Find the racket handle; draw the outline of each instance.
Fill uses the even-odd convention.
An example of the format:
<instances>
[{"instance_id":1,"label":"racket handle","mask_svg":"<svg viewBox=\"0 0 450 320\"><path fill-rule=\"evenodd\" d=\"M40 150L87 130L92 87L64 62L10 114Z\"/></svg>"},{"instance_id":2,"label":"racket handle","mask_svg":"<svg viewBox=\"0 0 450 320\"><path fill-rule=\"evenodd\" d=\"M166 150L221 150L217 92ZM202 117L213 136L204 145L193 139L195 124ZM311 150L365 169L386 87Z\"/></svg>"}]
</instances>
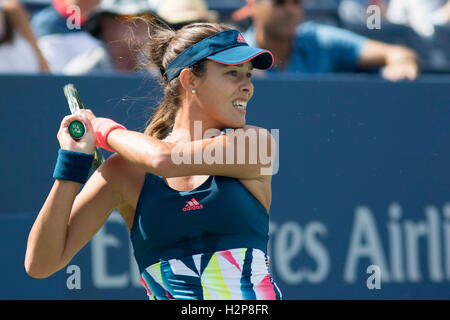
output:
<instances>
[{"instance_id":1,"label":"racket handle","mask_svg":"<svg viewBox=\"0 0 450 320\"><path fill-rule=\"evenodd\" d=\"M86 130L84 125L81 121L75 120L69 124L68 130L69 129L70 136L76 141L78 141L83 137ZM99 148L95 147L94 151L93 152L94 158L93 165L95 171L105 160Z\"/></svg>"},{"instance_id":2,"label":"racket handle","mask_svg":"<svg viewBox=\"0 0 450 320\"><path fill-rule=\"evenodd\" d=\"M84 135L86 131L86 129L84 125L81 121L75 120L71 122L68 127L69 132L72 138L76 141L80 140Z\"/></svg>"}]
</instances>

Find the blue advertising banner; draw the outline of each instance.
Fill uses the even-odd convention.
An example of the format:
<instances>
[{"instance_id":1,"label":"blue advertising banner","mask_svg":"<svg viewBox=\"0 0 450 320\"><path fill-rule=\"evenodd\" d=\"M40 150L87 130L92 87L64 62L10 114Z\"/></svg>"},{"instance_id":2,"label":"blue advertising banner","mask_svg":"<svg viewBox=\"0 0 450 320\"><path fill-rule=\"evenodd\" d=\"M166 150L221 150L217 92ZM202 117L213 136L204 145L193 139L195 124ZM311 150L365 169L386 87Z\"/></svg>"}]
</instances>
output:
<instances>
[{"instance_id":1,"label":"blue advertising banner","mask_svg":"<svg viewBox=\"0 0 450 320\"><path fill-rule=\"evenodd\" d=\"M341 75L325 77L278 77L254 79L255 94L247 109L247 123L271 129L278 145L277 169L272 181L272 204L270 214L270 262L274 277L285 299L450 299L450 153L448 142L450 138L450 96L448 92L450 77L442 76L422 77L416 82L389 83L377 78ZM97 116L109 117L123 124L129 129L141 131L162 95L156 80L134 76L101 77L14 76L0 76L0 85L2 89L0 114L3 121L0 131L3 165L0 169L2 179L0 225L2 255L0 271L4 275L0 289L0 299L146 299L146 293L141 284L128 237L128 231L118 212L114 212L103 227L89 243L66 267L47 279L33 279L26 274L23 264L28 233L53 183L52 175L58 149L57 133L61 120L69 111L62 90L64 83L75 83L87 108L92 109Z\"/></svg>"}]
</instances>

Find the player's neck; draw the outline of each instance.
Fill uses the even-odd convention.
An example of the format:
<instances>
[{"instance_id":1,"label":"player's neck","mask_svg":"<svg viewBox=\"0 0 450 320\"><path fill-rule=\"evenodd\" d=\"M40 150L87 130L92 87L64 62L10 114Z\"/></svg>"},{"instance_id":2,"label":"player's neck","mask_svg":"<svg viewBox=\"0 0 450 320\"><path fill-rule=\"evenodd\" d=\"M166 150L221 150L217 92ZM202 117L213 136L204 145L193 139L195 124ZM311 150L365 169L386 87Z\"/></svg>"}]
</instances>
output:
<instances>
[{"instance_id":1,"label":"player's neck","mask_svg":"<svg viewBox=\"0 0 450 320\"><path fill-rule=\"evenodd\" d=\"M186 108L180 108L177 113L172 131L170 135L167 139L167 141L174 143L194 141L203 139L207 130L212 129L222 130L222 128L219 128L216 123L207 119L203 117L198 116L202 112L189 112L190 110ZM213 131L208 131L208 137L212 137L209 133Z\"/></svg>"}]
</instances>

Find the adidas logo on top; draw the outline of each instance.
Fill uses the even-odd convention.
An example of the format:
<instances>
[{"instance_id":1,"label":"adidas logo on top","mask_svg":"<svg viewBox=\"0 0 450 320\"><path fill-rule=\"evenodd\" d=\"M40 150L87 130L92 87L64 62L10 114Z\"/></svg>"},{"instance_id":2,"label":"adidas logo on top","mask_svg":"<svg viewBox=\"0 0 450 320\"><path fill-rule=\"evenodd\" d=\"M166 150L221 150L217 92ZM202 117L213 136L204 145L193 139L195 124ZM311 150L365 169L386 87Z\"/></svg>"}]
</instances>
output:
<instances>
[{"instance_id":1,"label":"adidas logo on top","mask_svg":"<svg viewBox=\"0 0 450 320\"><path fill-rule=\"evenodd\" d=\"M237 38L237 42L242 43L247 43L241 34L239 33Z\"/></svg>"},{"instance_id":2,"label":"adidas logo on top","mask_svg":"<svg viewBox=\"0 0 450 320\"><path fill-rule=\"evenodd\" d=\"M193 210L203 209L203 205L197 202L195 198L192 198L186 205L182 210L184 211L188 211Z\"/></svg>"}]
</instances>

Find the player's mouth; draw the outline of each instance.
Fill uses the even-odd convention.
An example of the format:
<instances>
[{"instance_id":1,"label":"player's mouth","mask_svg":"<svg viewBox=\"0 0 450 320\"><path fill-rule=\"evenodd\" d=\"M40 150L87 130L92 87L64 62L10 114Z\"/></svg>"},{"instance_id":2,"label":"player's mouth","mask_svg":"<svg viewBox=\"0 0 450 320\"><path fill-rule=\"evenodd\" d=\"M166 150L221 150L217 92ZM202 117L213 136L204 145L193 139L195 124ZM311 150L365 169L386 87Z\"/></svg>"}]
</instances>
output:
<instances>
[{"instance_id":1,"label":"player's mouth","mask_svg":"<svg viewBox=\"0 0 450 320\"><path fill-rule=\"evenodd\" d=\"M239 99L237 99L232 102L233 107L239 111L245 113L247 105L247 101Z\"/></svg>"}]
</instances>

